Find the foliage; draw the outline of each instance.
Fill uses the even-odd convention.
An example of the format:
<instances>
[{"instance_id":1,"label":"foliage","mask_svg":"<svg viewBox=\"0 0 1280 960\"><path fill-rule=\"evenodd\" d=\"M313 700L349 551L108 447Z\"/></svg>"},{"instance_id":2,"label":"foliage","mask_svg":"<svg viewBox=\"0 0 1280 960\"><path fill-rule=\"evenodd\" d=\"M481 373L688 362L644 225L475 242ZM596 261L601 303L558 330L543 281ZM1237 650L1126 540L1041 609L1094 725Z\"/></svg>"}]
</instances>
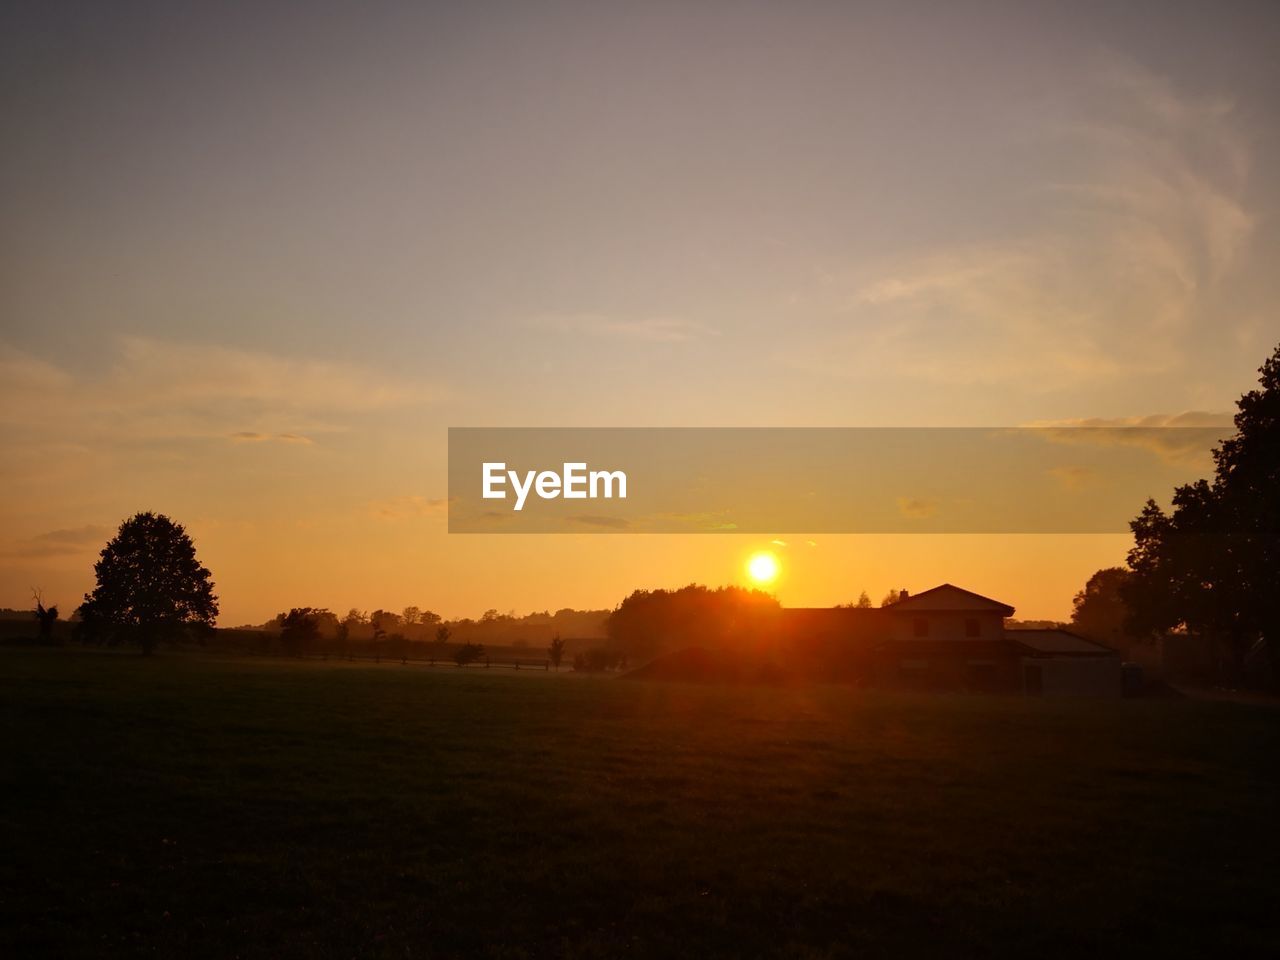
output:
<instances>
[{"instance_id":1,"label":"foliage","mask_svg":"<svg viewBox=\"0 0 1280 960\"><path fill-rule=\"evenodd\" d=\"M1234 435L1214 450L1215 477L1176 488L1168 515L1151 499L1131 525L1135 540L1127 560L1134 575L1121 592L1130 610L1129 629L1138 634L1156 633L1180 627L1223 645L1233 681L1241 677L1247 652L1262 639L1272 662L1272 679L1280 678L1276 660L1280 654L1280 516L1280 351L1279 347L1260 369L1259 389L1252 390L1238 400Z\"/></svg>"},{"instance_id":2,"label":"foliage","mask_svg":"<svg viewBox=\"0 0 1280 960\"><path fill-rule=\"evenodd\" d=\"M573 670L577 672L595 673L599 672L612 671L623 668L626 663L626 658L619 650L607 647L595 647L576 654L573 661Z\"/></svg>"},{"instance_id":3,"label":"foliage","mask_svg":"<svg viewBox=\"0 0 1280 960\"><path fill-rule=\"evenodd\" d=\"M454 651L453 658L457 666L462 667L479 660L484 654L484 646L479 644L474 644L469 642L460 646Z\"/></svg>"},{"instance_id":4,"label":"foliage","mask_svg":"<svg viewBox=\"0 0 1280 960\"><path fill-rule=\"evenodd\" d=\"M321 636L320 620L323 615L332 616L327 609L307 607L291 609L288 613L279 615L281 627L280 640L283 653L290 656L298 656L310 651Z\"/></svg>"},{"instance_id":5,"label":"foliage","mask_svg":"<svg viewBox=\"0 0 1280 960\"><path fill-rule=\"evenodd\" d=\"M562 661L565 649L565 640L557 633L553 638L548 648L548 655L554 668L558 671Z\"/></svg>"},{"instance_id":6,"label":"foliage","mask_svg":"<svg viewBox=\"0 0 1280 960\"><path fill-rule=\"evenodd\" d=\"M97 585L78 609L88 639L112 643L123 641L139 643L144 653L151 653L158 641L174 639L190 630L203 631L212 628L219 610L210 571L198 562L193 542L183 527L163 515L144 511L125 521L103 550L95 567Z\"/></svg>"},{"instance_id":7,"label":"foliage","mask_svg":"<svg viewBox=\"0 0 1280 960\"><path fill-rule=\"evenodd\" d=\"M59 611L56 605L45 607L39 590L33 591L35 595L36 606L34 617L37 623L38 636L39 642L47 644L53 642L53 632L54 626L59 617Z\"/></svg>"},{"instance_id":8,"label":"foliage","mask_svg":"<svg viewBox=\"0 0 1280 960\"><path fill-rule=\"evenodd\" d=\"M836 609L869 609L873 607L869 594L864 590L862 590L856 602L845 603L836 605Z\"/></svg>"},{"instance_id":9,"label":"foliage","mask_svg":"<svg viewBox=\"0 0 1280 960\"><path fill-rule=\"evenodd\" d=\"M1129 609L1121 592L1133 577L1127 568L1111 567L1096 571L1073 599L1073 609L1070 626L1075 632L1118 650L1127 650L1133 639L1125 629L1129 618Z\"/></svg>"},{"instance_id":10,"label":"foliage","mask_svg":"<svg viewBox=\"0 0 1280 960\"><path fill-rule=\"evenodd\" d=\"M742 646L770 636L779 607L777 599L762 591L730 586L712 590L702 585L692 584L677 590L637 590L627 597L605 622L608 636L620 652L634 661L646 660L661 652L695 644L706 647Z\"/></svg>"}]
</instances>

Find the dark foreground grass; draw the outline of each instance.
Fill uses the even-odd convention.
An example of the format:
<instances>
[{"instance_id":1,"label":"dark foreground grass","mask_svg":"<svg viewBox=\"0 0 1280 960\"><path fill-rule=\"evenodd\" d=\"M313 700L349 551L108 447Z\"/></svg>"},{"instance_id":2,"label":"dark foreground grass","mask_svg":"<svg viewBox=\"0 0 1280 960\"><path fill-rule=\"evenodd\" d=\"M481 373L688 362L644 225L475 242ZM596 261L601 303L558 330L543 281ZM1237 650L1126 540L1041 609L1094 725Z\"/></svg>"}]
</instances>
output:
<instances>
[{"instance_id":1,"label":"dark foreground grass","mask_svg":"<svg viewBox=\"0 0 1280 960\"><path fill-rule=\"evenodd\" d=\"M0 657L4 752L1 766L0 954L11 956L423 957L872 956L1258 955L1275 949L1278 712L1267 708L1184 701L1114 703L872 696L845 688L735 689L492 673L57 652L2 651Z\"/></svg>"}]
</instances>

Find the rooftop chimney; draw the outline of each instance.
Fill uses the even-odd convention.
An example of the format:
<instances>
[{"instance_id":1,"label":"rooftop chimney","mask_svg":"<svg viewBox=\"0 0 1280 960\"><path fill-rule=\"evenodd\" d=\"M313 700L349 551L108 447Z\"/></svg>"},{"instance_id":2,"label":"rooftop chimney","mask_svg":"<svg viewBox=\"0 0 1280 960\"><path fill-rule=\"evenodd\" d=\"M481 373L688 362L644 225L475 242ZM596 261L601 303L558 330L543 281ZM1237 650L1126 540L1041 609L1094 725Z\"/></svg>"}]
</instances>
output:
<instances>
[{"instance_id":1,"label":"rooftop chimney","mask_svg":"<svg viewBox=\"0 0 1280 960\"><path fill-rule=\"evenodd\" d=\"M899 596L899 600L907 600L910 595L908 590L904 588L900 592Z\"/></svg>"}]
</instances>

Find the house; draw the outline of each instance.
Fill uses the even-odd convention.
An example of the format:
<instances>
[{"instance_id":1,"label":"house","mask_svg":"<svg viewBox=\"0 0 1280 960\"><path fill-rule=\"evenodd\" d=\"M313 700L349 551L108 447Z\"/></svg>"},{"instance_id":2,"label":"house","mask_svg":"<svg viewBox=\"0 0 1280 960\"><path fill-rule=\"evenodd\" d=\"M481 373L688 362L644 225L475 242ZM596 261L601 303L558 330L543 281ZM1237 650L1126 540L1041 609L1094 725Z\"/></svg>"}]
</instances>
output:
<instances>
[{"instance_id":1,"label":"house","mask_svg":"<svg viewBox=\"0 0 1280 960\"><path fill-rule=\"evenodd\" d=\"M1023 693L1033 695L1119 696L1121 692L1121 661L1116 651L1064 630L1010 629L1004 622L1014 614L1014 607L947 583L915 595L904 592L895 603L879 608L783 609L783 631L797 655L812 662L823 662L832 678L855 676L879 686L929 690Z\"/></svg>"}]
</instances>

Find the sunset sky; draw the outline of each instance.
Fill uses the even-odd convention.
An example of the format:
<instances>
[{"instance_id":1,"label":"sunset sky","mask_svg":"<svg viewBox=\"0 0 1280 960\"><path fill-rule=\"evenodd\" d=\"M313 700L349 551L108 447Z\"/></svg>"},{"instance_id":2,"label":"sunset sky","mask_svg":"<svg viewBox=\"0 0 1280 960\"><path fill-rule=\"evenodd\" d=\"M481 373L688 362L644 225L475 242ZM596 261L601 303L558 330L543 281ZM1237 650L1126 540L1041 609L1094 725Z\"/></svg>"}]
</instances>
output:
<instances>
[{"instance_id":1,"label":"sunset sky","mask_svg":"<svg viewBox=\"0 0 1280 960\"><path fill-rule=\"evenodd\" d=\"M121 520L139 510L161 510L186 525L217 584L224 625L262 621L288 606L426 607L446 616L613 605L633 588L743 582L746 559L771 536L446 534L448 426L989 426L1228 413L1280 338L1280 178L1264 176L1280 164L1280 12L1273 3L296 3L169 3L7 3L0 15L0 431L0 606L28 606L33 586L69 613L92 583L92 560ZM1072 594L1096 568L1123 562L1127 536L823 535L778 531L783 604L824 605L950 581L1012 603L1023 617L1067 617Z\"/></svg>"}]
</instances>

